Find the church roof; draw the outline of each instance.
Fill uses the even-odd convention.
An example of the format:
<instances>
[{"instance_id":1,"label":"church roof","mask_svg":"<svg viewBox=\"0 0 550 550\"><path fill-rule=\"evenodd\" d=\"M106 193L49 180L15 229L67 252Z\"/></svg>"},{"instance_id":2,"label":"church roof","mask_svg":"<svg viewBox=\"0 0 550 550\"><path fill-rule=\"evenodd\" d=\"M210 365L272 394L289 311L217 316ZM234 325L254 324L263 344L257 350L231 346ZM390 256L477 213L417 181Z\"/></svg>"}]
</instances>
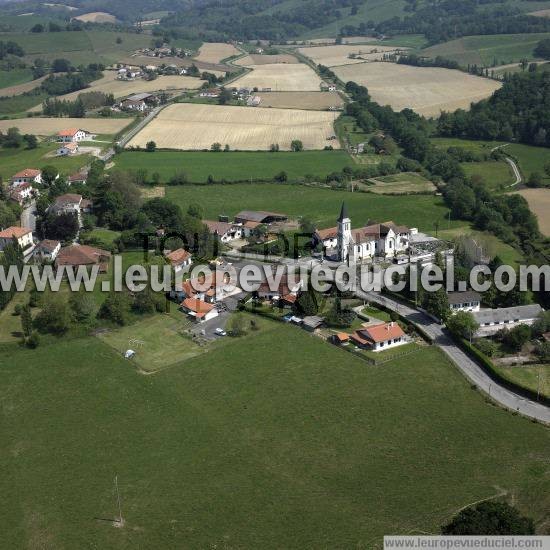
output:
<instances>
[{"instance_id":1,"label":"church roof","mask_svg":"<svg viewBox=\"0 0 550 550\"><path fill-rule=\"evenodd\" d=\"M348 213L347 211L347 207L345 202L342 202L341 210L340 215L337 221L340 222L341 222L345 219L349 219Z\"/></svg>"}]
</instances>

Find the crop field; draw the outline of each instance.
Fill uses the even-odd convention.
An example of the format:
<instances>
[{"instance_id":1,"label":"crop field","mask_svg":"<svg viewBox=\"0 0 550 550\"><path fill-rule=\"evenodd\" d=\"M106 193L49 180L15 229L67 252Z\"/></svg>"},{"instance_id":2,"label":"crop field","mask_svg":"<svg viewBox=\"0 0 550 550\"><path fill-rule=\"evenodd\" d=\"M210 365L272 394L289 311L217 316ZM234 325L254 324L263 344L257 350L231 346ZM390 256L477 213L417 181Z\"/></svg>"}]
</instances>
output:
<instances>
[{"instance_id":1,"label":"crop field","mask_svg":"<svg viewBox=\"0 0 550 550\"><path fill-rule=\"evenodd\" d=\"M502 65L520 61L525 58L529 60L534 59L534 49L540 40L550 38L550 33L533 33L529 34L487 35L465 37L440 44L422 50L421 54L430 57L440 56L457 61L460 65L476 64L489 67L496 65Z\"/></svg>"},{"instance_id":2,"label":"crop field","mask_svg":"<svg viewBox=\"0 0 550 550\"><path fill-rule=\"evenodd\" d=\"M196 203L202 205L206 219L216 219L219 214L232 216L242 210L269 210L285 213L294 218L307 217L321 228L335 226L341 203L345 200L351 218L355 227L360 227L370 221L385 221L389 220L428 232L433 233L435 222L439 223L441 228L456 228L466 226L465 222L457 220L448 221L449 210L444 204L442 198L434 195L414 195L390 196L306 186L294 184L252 184L239 183L230 185L215 184L204 186L167 186L166 197L186 210L189 203Z\"/></svg>"},{"instance_id":3,"label":"crop field","mask_svg":"<svg viewBox=\"0 0 550 550\"><path fill-rule=\"evenodd\" d=\"M392 46L384 46L378 45L339 45L302 48L298 50L301 54L307 57L317 64L321 64L328 67L333 67L343 65L348 65L360 63L364 61L374 61L382 59L383 55L389 52L395 52L396 48ZM355 54L356 58L353 59L348 56Z\"/></svg>"},{"instance_id":4,"label":"crop field","mask_svg":"<svg viewBox=\"0 0 550 550\"><path fill-rule=\"evenodd\" d=\"M338 113L329 112L283 109L265 109L199 104L181 104L169 105L151 122L132 139L128 145L144 147L148 141L154 140L159 148L190 150L198 150L209 149L213 143L228 144L232 150L268 150L272 144L279 144L281 150L290 150L292 140L301 140L305 149L323 149L327 144L339 149L339 141L327 139L334 134L333 125Z\"/></svg>"},{"instance_id":5,"label":"crop field","mask_svg":"<svg viewBox=\"0 0 550 550\"><path fill-rule=\"evenodd\" d=\"M40 85L49 75L47 75L37 79L28 81L15 85L13 85L0 89L0 97L13 96L19 95L32 90Z\"/></svg>"},{"instance_id":6,"label":"crop field","mask_svg":"<svg viewBox=\"0 0 550 550\"><path fill-rule=\"evenodd\" d=\"M528 178L531 173L538 172L542 177L545 185L550 185L550 176L545 173L545 167L550 161L550 149L543 147L538 147L529 145L513 143L507 146L504 150L519 162L520 168L525 178Z\"/></svg>"},{"instance_id":7,"label":"crop field","mask_svg":"<svg viewBox=\"0 0 550 550\"><path fill-rule=\"evenodd\" d=\"M376 368L289 325L266 323L266 327L241 339L228 339L219 347L148 377L97 338L60 339L53 345L41 345L40 351L15 349L2 355L3 451L1 455L4 540L5 548L32 548L45 545L61 550L88 547L91 540L101 549L166 548L380 548L384 533L436 532L459 510L469 504L505 493L544 533L550 499L548 429L487 404L438 350L431 347ZM112 521L118 514L113 478L117 474L125 526L115 529Z\"/></svg>"},{"instance_id":8,"label":"crop field","mask_svg":"<svg viewBox=\"0 0 550 550\"><path fill-rule=\"evenodd\" d=\"M6 92L10 87L14 87L18 85L22 85L32 80L32 71L28 68L21 68L23 69L0 70L0 96L10 95L12 94Z\"/></svg>"},{"instance_id":9,"label":"crop field","mask_svg":"<svg viewBox=\"0 0 550 550\"><path fill-rule=\"evenodd\" d=\"M224 43L211 43L205 42L200 48L198 54L195 58L198 61L217 64L218 63L225 59L241 53L237 48L230 44Z\"/></svg>"},{"instance_id":10,"label":"crop field","mask_svg":"<svg viewBox=\"0 0 550 550\"><path fill-rule=\"evenodd\" d=\"M311 175L322 181L329 173L340 171L346 166L353 167L354 163L346 151L304 151L300 153L284 152L275 153L267 152L239 152L233 151L229 153L160 151L153 152L125 151L114 158L116 168L124 170L147 170L149 176L156 172L160 175L161 181L166 182L177 173L183 172L191 182L200 183L205 182L210 175L217 181L230 181L271 180L283 170L291 181Z\"/></svg>"},{"instance_id":11,"label":"crop field","mask_svg":"<svg viewBox=\"0 0 550 550\"><path fill-rule=\"evenodd\" d=\"M87 130L92 133L99 134L116 134L133 121L133 118L72 118L50 117L34 117L27 118L4 120L0 120L0 131L6 132L7 128L17 127L22 134L29 133L41 136L50 136L62 129L67 128L78 127Z\"/></svg>"},{"instance_id":12,"label":"crop field","mask_svg":"<svg viewBox=\"0 0 550 550\"><path fill-rule=\"evenodd\" d=\"M267 92L257 94L263 99L259 107L269 107L280 108L322 110L327 110L331 107L343 107L344 103L343 99L338 93L328 92L322 92Z\"/></svg>"},{"instance_id":13,"label":"crop field","mask_svg":"<svg viewBox=\"0 0 550 550\"><path fill-rule=\"evenodd\" d=\"M84 22L101 23L115 23L117 18L113 15L105 12L92 12L84 14L75 17L73 18Z\"/></svg>"},{"instance_id":14,"label":"crop field","mask_svg":"<svg viewBox=\"0 0 550 550\"><path fill-rule=\"evenodd\" d=\"M401 173L377 178L372 178L368 181L373 184L364 188L376 194L427 193L434 193L436 189L433 183L417 173Z\"/></svg>"},{"instance_id":15,"label":"crop field","mask_svg":"<svg viewBox=\"0 0 550 550\"><path fill-rule=\"evenodd\" d=\"M426 68L380 62L333 68L334 72L345 82L352 80L367 87L374 100L382 105L390 105L395 111L410 108L425 116L437 116L442 111L453 111L459 108L469 108L471 103L488 97L496 90L500 88L501 84L492 80L471 75L459 71L440 68Z\"/></svg>"},{"instance_id":16,"label":"crop field","mask_svg":"<svg viewBox=\"0 0 550 550\"><path fill-rule=\"evenodd\" d=\"M232 83L232 86L239 87L258 88L259 91L320 91L321 78L306 64L298 63L300 64L281 64L259 65L252 66L252 71Z\"/></svg>"},{"instance_id":17,"label":"crop field","mask_svg":"<svg viewBox=\"0 0 550 550\"><path fill-rule=\"evenodd\" d=\"M234 62L235 65L244 66L269 65L272 64L297 64L301 62L294 56L289 54L268 55L250 54Z\"/></svg>"},{"instance_id":18,"label":"crop field","mask_svg":"<svg viewBox=\"0 0 550 550\"><path fill-rule=\"evenodd\" d=\"M550 237L550 218L549 214L550 210L550 189L546 188L547 189L526 189L519 191L519 194L523 196L528 202L530 208L537 217L539 223L539 227L541 231L545 236Z\"/></svg>"}]
</instances>

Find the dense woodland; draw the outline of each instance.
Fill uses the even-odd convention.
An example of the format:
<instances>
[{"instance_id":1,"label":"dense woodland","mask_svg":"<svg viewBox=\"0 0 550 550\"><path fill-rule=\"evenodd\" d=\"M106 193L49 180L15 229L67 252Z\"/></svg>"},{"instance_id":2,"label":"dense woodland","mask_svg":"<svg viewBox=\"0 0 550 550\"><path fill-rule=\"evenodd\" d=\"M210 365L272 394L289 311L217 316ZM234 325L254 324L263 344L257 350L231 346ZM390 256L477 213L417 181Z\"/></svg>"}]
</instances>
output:
<instances>
[{"instance_id":1,"label":"dense woodland","mask_svg":"<svg viewBox=\"0 0 550 550\"><path fill-rule=\"evenodd\" d=\"M550 73L534 71L513 76L497 91L489 99L473 104L470 111L459 110L453 113L443 113L438 122L438 131L441 136L466 137L477 139L496 139L508 141L513 140L534 145L550 147Z\"/></svg>"}]
</instances>

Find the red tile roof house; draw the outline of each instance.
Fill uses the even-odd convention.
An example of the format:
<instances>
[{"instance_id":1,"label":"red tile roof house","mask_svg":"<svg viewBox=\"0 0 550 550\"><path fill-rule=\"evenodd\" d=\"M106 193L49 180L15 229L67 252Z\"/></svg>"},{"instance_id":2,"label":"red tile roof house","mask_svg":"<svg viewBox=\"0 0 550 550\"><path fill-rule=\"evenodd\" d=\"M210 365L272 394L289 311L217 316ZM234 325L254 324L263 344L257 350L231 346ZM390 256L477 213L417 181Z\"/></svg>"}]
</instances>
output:
<instances>
[{"instance_id":1,"label":"red tile roof house","mask_svg":"<svg viewBox=\"0 0 550 550\"><path fill-rule=\"evenodd\" d=\"M165 257L174 269L176 274L182 272L188 271L192 263L192 257L191 253L182 248L164 254Z\"/></svg>"},{"instance_id":2,"label":"red tile roof house","mask_svg":"<svg viewBox=\"0 0 550 550\"><path fill-rule=\"evenodd\" d=\"M377 352L396 347L404 344L408 342L406 335L397 323L391 322L360 329L351 335L351 340L360 347L365 348L369 348L373 351Z\"/></svg>"},{"instance_id":3,"label":"red tile roof house","mask_svg":"<svg viewBox=\"0 0 550 550\"><path fill-rule=\"evenodd\" d=\"M208 303L197 298L188 297L181 304L182 309L197 322L204 322L212 319L218 316L218 311L214 304Z\"/></svg>"},{"instance_id":4,"label":"red tile roof house","mask_svg":"<svg viewBox=\"0 0 550 550\"><path fill-rule=\"evenodd\" d=\"M2 251L7 245L12 244L14 238L16 239L18 244L24 252L25 251L34 245L32 230L28 228L12 226L0 232L0 251Z\"/></svg>"},{"instance_id":5,"label":"red tile roof house","mask_svg":"<svg viewBox=\"0 0 550 550\"><path fill-rule=\"evenodd\" d=\"M203 222L208 228L210 232L219 238L222 243L226 243L236 239L240 239L242 237L243 233L242 227L227 222L208 220L203 220Z\"/></svg>"},{"instance_id":6,"label":"red tile roof house","mask_svg":"<svg viewBox=\"0 0 550 550\"><path fill-rule=\"evenodd\" d=\"M24 184L29 183L33 183L42 184L42 175L41 170L29 168L27 168L12 176L11 181L11 186L15 186Z\"/></svg>"},{"instance_id":7,"label":"red tile roof house","mask_svg":"<svg viewBox=\"0 0 550 550\"><path fill-rule=\"evenodd\" d=\"M61 130L57 134L57 140L61 142L75 142L82 141L88 138L90 134L84 130L76 128L70 128Z\"/></svg>"},{"instance_id":8,"label":"red tile roof house","mask_svg":"<svg viewBox=\"0 0 550 550\"><path fill-rule=\"evenodd\" d=\"M85 245L74 244L63 248L59 252L55 261L55 265L59 267L63 265L76 267L81 266L87 266L91 267L98 264L100 272L107 272L111 256L110 252L97 248Z\"/></svg>"},{"instance_id":9,"label":"red tile roof house","mask_svg":"<svg viewBox=\"0 0 550 550\"><path fill-rule=\"evenodd\" d=\"M216 270L213 274L207 277L202 276L195 279L190 279L177 284L174 290L170 292L170 297L180 302L186 298L197 298L208 303L212 303L222 301L233 293L238 293L240 290L234 286L229 278L222 272Z\"/></svg>"},{"instance_id":10,"label":"red tile roof house","mask_svg":"<svg viewBox=\"0 0 550 550\"><path fill-rule=\"evenodd\" d=\"M74 174L73 174L68 177L68 181L69 185L76 184L86 184L87 176L85 173L76 173Z\"/></svg>"}]
</instances>

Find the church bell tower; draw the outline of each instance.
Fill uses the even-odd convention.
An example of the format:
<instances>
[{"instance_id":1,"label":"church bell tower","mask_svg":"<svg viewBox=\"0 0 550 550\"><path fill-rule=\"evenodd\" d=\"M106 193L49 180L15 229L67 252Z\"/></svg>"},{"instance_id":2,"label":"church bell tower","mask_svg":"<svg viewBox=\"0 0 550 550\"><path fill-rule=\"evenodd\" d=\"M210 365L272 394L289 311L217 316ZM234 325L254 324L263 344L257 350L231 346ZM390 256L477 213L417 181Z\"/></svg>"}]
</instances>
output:
<instances>
[{"instance_id":1,"label":"church bell tower","mask_svg":"<svg viewBox=\"0 0 550 550\"><path fill-rule=\"evenodd\" d=\"M347 208L344 202L342 204L340 215L337 221L337 244L339 260L342 262L355 262L355 252L354 241L351 229L351 219L348 217Z\"/></svg>"}]
</instances>

